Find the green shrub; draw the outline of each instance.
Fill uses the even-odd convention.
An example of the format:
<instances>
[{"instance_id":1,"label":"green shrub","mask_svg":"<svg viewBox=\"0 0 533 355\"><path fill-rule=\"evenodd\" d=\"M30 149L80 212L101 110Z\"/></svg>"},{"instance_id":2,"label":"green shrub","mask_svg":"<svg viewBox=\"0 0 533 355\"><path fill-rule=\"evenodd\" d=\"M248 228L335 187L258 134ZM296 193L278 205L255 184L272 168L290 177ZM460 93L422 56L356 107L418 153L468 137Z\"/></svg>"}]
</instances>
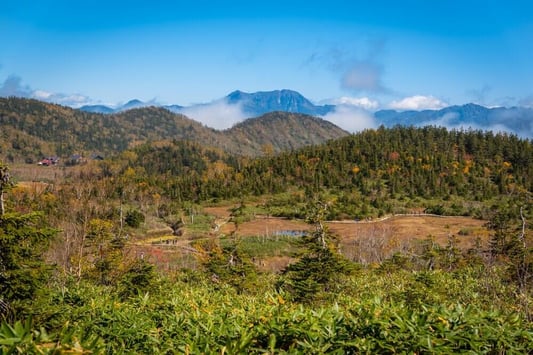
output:
<instances>
[{"instance_id":1,"label":"green shrub","mask_svg":"<svg viewBox=\"0 0 533 355\"><path fill-rule=\"evenodd\" d=\"M137 210L131 210L127 212L127 213L124 220L127 225L133 228L137 228L145 221L145 217L144 214Z\"/></svg>"}]
</instances>

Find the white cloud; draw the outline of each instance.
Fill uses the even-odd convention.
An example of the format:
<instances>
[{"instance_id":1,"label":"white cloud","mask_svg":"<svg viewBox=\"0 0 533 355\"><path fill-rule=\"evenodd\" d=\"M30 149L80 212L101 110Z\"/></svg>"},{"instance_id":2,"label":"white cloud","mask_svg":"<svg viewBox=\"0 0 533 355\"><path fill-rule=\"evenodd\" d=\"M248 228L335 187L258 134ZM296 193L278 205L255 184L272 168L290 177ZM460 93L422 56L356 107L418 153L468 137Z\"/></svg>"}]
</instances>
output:
<instances>
[{"instance_id":1,"label":"white cloud","mask_svg":"<svg viewBox=\"0 0 533 355\"><path fill-rule=\"evenodd\" d=\"M43 101L74 107L79 107L83 105L91 103L92 101L89 97L79 94L69 94L55 93L42 90L33 90L30 86L22 84L22 80L19 76L11 75L6 78L4 82L0 87L0 97L6 97L13 96L25 98L31 98Z\"/></svg>"},{"instance_id":2,"label":"white cloud","mask_svg":"<svg viewBox=\"0 0 533 355\"><path fill-rule=\"evenodd\" d=\"M446 102L440 100L432 96L414 95L416 96L407 97L397 101L393 101L388 105L391 109L400 110L414 110L435 109L439 109L449 106Z\"/></svg>"},{"instance_id":3,"label":"white cloud","mask_svg":"<svg viewBox=\"0 0 533 355\"><path fill-rule=\"evenodd\" d=\"M58 104L77 108L92 103L92 101L89 97L79 94L70 94L70 95L58 93L54 93L41 90L34 90L30 95L31 98L33 98L44 101Z\"/></svg>"},{"instance_id":4,"label":"white cloud","mask_svg":"<svg viewBox=\"0 0 533 355\"><path fill-rule=\"evenodd\" d=\"M345 130L352 132L357 132L365 129L378 127L372 114L362 108L351 105L338 105L334 111L322 117L322 118L335 124Z\"/></svg>"},{"instance_id":5,"label":"white cloud","mask_svg":"<svg viewBox=\"0 0 533 355\"><path fill-rule=\"evenodd\" d=\"M348 97L344 96L336 99L331 100L330 102L335 105L347 105L354 106L362 108L366 110L376 110L379 106L379 102L366 97L356 98L358 97Z\"/></svg>"},{"instance_id":6,"label":"white cloud","mask_svg":"<svg viewBox=\"0 0 533 355\"><path fill-rule=\"evenodd\" d=\"M33 96L35 99L42 100L46 100L50 98L53 94L52 93L40 90L37 90L33 91Z\"/></svg>"},{"instance_id":7,"label":"white cloud","mask_svg":"<svg viewBox=\"0 0 533 355\"><path fill-rule=\"evenodd\" d=\"M437 119L432 121L424 122L424 125L427 125L441 127L445 127L450 130L453 129L462 130L466 130L470 129L477 130L497 132L513 132L513 130L505 125L505 124L493 122L493 123L489 125L485 124L484 125L480 125L474 122L461 122L457 113L451 112L445 114ZM529 133L523 132L522 136L527 136Z\"/></svg>"},{"instance_id":8,"label":"white cloud","mask_svg":"<svg viewBox=\"0 0 533 355\"><path fill-rule=\"evenodd\" d=\"M204 104L187 107L180 110L181 113L209 127L217 129L226 129L231 127L235 124L240 122L247 118L240 104L229 104L225 99L221 99L208 104Z\"/></svg>"}]
</instances>

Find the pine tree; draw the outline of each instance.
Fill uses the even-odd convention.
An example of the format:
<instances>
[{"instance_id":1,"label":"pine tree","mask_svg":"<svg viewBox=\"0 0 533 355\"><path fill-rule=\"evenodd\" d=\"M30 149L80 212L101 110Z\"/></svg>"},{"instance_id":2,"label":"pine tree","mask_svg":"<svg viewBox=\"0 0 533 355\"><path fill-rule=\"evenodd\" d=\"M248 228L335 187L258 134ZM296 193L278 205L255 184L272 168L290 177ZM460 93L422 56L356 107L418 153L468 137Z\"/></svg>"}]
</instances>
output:
<instances>
[{"instance_id":1,"label":"pine tree","mask_svg":"<svg viewBox=\"0 0 533 355\"><path fill-rule=\"evenodd\" d=\"M42 256L57 231L47 227L43 215L35 212L26 214L7 213L0 217L0 296L8 301L21 301L30 300L36 291L46 280L49 268L45 263Z\"/></svg>"},{"instance_id":2,"label":"pine tree","mask_svg":"<svg viewBox=\"0 0 533 355\"><path fill-rule=\"evenodd\" d=\"M311 302L317 299L321 292L330 291L340 276L349 272L351 268L347 260L338 252L337 245L337 239L328 230L327 226L324 224L325 218L328 214L331 204L316 200L308 213L307 222L314 226L314 231L311 233L302 237L303 253L301 257L297 262L286 267L283 273L283 278L281 282L282 287L288 290L293 296L296 301L303 302Z\"/></svg>"},{"instance_id":3,"label":"pine tree","mask_svg":"<svg viewBox=\"0 0 533 355\"><path fill-rule=\"evenodd\" d=\"M509 278L517 283L521 291L525 291L531 287L531 281L533 273L533 260L531 247L528 243L527 235L530 229L528 228L527 217L531 212L532 204L527 196L525 201L511 201L507 204L501 204L493 211L493 215L487 225L488 229L492 231L490 242L490 252L497 261L506 265Z\"/></svg>"}]
</instances>

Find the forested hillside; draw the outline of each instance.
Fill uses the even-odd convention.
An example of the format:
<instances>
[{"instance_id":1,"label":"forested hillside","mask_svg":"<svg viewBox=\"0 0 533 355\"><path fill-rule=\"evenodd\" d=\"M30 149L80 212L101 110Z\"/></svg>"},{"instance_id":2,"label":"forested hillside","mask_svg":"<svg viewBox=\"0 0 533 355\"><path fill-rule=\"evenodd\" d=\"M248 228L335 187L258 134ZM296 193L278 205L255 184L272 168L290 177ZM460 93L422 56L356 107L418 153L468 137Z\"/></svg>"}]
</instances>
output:
<instances>
[{"instance_id":1,"label":"forested hillside","mask_svg":"<svg viewBox=\"0 0 533 355\"><path fill-rule=\"evenodd\" d=\"M363 217L367 214L401 212L395 209L395 202L408 199L441 200L441 205L455 196L472 203L454 205L454 214L474 213L475 201L487 201L500 195L528 193L533 187L533 149L531 141L511 135L477 131L448 131L443 128L413 128L398 127L391 129L369 130L318 146L310 146L299 150L253 160L234 159L224 155L211 156L209 165L199 158L195 173L183 175L180 167L192 165L186 158L173 159L173 155L168 151L182 149L167 147L157 152L158 148L140 148L135 150L139 158L131 163L131 167L140 166L146 171L154 174L171 173L157 179L166 194L180 200L202 201L212 198L226 198L277 193L293 189L302 189L310 193L328 190L343 200L341 207L350 218Z\"/></svg>"},{"instance_id":2,"label":"forested hillside","mask_svg":"<svg viewBox=\"0 0 533 355\"><path fill-rule=\"evenodd\" d=\"M35 162L46 156L57 156L64 159L74 154L82 154L87 156L95 152L108 156L126 150L142 143L176 139L199 142L203 145L222 149L229 153L253 156L263 154L265 147L273 152L277 152L290 148L297 148L311 144L318 144L330 139L342 137L348 134L331 123L309 116L277 112L265 117L243 122L238 127L221 132L207 127L182 115L173 113L163 108L153 107L140 108L109 115L85 112L34 100L17 98L0 98L0 127L2 138L0 145L0 157L11 162Z\"/></svg>"},{"instance_id":3,"label":"forested hillside","mask_svg":"<svg viewBox=\"0 0 533 355\"><path fill-rule=\"evenodd\" d=\"M325 143L275 154L267 145L261 158L232 155L222 149L182 139L139 143L106 159L68 167L43 167L28 181L23 181L25 163L12 170L0 161L0 195L4 200L0 223L0 353L57 353L62 351L104 353L438 353L527 353L533 346L532 297L533 142L511 135L477 131L451 131L441 128L394 127L369 130ZM410 218L412 236L398 229L400 218ZM125 115L119 118L133 122L139 118ZM38 173L49 172L46 179L38 179Z\"/></svg>"},{"instance_id":4,"label":"forested hillside","mask_svg":"<svg viewBox=\"0 0 533 355\"><path fill-rule=\"evenodd\" d=\"M301 114L281 112L278 111L266 114L257 118L249 119L232 127L231 129L224 131L225 136L233 140L246 143L238 153L245 155L251 155L247 152L253 151L265 154L277 153L297 149L303 146L317 145L331 139L336 139L348 135L348 133L331 123L322 119Z\"/></svg>"}]
</instances>

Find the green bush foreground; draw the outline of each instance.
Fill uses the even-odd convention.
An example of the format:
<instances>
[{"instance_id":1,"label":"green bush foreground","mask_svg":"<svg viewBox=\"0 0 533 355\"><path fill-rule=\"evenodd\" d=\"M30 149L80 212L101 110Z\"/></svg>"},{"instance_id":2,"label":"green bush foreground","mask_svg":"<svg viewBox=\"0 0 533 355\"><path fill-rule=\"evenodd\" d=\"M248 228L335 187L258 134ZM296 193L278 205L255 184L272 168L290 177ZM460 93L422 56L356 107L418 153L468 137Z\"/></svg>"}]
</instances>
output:
<instances>
[{"instance_id":1,"label":"green bush foreground","mask_svg":"<svg viewBox=\"0 0 533 355\"><path fill-rule=\"evenodd\" d=\"M261 286L253 291L238 294L233 287L211 282L199 274L183 274L176 280L157 280L149 292L124 299L112 287L81 283L50 287L42 292L28 313L34 320L10 325L4 322L0 330L0 353L137 353L141 354L208 353L300 353L311 354L334 353L526 353L533 348L532 324L522 317L517 305L507 303L512 288L481 276L483 272L470 269L455 273L437 271L381 273L373 270L364 270L346 278L317 304L292 303L289 295L274 291L272 275L261 276Z\"/></svg>"}]
</instances>

